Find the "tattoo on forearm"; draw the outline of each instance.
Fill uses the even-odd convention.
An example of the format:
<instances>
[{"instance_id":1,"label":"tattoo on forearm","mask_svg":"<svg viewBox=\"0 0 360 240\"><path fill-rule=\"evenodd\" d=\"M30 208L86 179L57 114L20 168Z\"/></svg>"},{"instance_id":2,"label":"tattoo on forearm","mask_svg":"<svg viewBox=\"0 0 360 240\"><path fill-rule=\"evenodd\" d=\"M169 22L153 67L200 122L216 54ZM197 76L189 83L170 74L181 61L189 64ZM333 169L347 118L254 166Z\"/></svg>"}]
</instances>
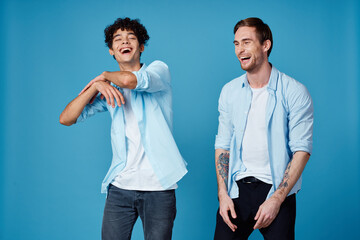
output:
<instances>
[{"instance_id":1,"label":"tattoo on forearm","mask_svg":"<svg viewBox=\"0 0 360 240\"><path fill-rule=\"evenodd\" d=\"M292 161L291 163L290 161L285 171L283 179L278 188L279 189L288 187L288 181L290 177L289 174L290 169Z\"/></svg>"},{"instance_id":2,"label":"tattoo on forearm","mask_svg":"<svg viewBox=\"0 0 360 240\"><path fill-rule=\"evenodd\" d=\"M227 186L228 179L229 165L229 153L221 153L219 156L217 163L217 169L219 174L224 181L226 186Z\"/></svg>"}]
</instances>

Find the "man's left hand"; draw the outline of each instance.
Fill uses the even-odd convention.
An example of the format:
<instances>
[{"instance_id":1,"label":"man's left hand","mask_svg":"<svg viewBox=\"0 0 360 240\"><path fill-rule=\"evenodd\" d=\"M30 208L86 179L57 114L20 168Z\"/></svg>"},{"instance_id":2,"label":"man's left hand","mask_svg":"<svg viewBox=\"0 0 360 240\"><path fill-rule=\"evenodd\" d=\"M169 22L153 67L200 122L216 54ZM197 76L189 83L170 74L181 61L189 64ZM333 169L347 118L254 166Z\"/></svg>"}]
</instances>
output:
<instances>
[{"instance_id":1,"label":"man's left hand","mask_svg":"<svg viewBox=\"0 0 360 240\"><path fill-rule=\"evenodd\" d=\"M268 199L261 205L260 206L254 219L256 222L254 229L258 229L268 227L273 221L276 217L279 211L282 201L278 198L273 196Z\"/></svg>"}]
</instances>

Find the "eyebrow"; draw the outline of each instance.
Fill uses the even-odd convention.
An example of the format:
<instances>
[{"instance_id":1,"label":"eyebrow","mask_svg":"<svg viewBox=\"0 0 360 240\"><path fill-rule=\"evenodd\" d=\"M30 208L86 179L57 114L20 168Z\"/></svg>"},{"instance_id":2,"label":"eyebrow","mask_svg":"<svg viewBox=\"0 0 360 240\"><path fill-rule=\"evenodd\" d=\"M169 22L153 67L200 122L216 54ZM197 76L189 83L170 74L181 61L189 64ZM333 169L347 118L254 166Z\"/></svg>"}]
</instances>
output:
<instances>
[{"instance_id":1,"label":"eyebrow","mask_svg":"<svg viewBox=\"0 0 360 240\"><path fill-rule=\"evenodd\" d=\"M121 34L117 34L112 37L115 38L121 36ZM128 33L128 35L131 35L136 36L134 33Z\"/></svg>"},{"instance_id":2,"label":"eyebrow","mask_svg":"<svg viewBox=\"0 0 360 240\"><path fill-rule=\"evenodd\" d=\"M248 41L253 41L253 39L249 38L244 38L240 40L241 42ZM234 40L233 43L236 44L234 43L239 43L239 41L238 40Z\"/></svg>"}]
</instances>

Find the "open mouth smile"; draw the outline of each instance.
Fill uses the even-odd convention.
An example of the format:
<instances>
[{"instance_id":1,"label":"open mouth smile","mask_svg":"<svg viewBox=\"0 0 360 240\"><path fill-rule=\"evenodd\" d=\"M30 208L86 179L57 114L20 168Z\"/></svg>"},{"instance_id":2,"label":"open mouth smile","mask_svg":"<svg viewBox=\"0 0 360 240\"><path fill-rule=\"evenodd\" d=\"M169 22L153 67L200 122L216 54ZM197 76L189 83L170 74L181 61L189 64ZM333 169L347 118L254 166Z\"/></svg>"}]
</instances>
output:
<instances>
[{"instance_id":1,"label":"open mouth smile","mask_svg":"<svg viewBox=\"0 0 360 240\"><path fill-rule=\"evenodd\" d=\"M123 47L125 48L121 48L120 51L121 54L126 54L131 52L132 50L132 48L128 47Z\"/></svg>"},{"instance_id":2,"label":"open mouth smile","mask_svg":"<svg viewBox=\"0 0 360 240\"><path fill-rule=\"evenodd\" d=\"M248 57L241 57L240 60L242 63L247 63L249 61L251 57L250 56Z\"/></svg>"}]
</instances>

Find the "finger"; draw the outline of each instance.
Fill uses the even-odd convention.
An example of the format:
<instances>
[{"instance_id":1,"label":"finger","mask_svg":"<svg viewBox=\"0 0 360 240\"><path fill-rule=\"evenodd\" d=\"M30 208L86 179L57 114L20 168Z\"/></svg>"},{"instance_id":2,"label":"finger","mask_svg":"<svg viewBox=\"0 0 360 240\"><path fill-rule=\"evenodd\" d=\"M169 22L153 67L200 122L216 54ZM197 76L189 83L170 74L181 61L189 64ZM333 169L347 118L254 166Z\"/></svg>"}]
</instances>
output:
<instances>
[{"instance_id":1,"label":"finger","mask_svg":"<svg viewBox=\"0 0 360 240\"><path fill-rule=\"evenodd\" d=\"M96 81L95 80L91 80L85 87L80 94L87 90L89 87L90 89L90 86L94 84Z\"/></svg>"},{"instance_id":2,"label":"finger","mask_svg":"<svg viewBox=\"0 0 360 240\"><path fill-rule=\"evenodd\" d=\"M114 109L114 97L110 90L108 89L107 88L107 93L109 97L110 103L110 104Z\"/></svg>"},{"instance_id":3,"label":"finger","mask_svg":"<svg viewBox=\"0 0 360 240\"><path fill-rule=\"evenodd\" d=\"M111 90L113 94L114 95L118 106L120 107L121 105L120 97L116 88L112 88Z\"/></svg>"},{"instance_id":4,"label":"finger","mask_svg":"<svg viewBox=\"0 0 360 240\"><path fill-rule=\"evenodd\" d=\"M269 224L269 220L267 219L265 220L264 220L261 226L261 228L266 228Z\"/></svg>"},{"instance_id":5,"label":"finger","mask_svg":"<svg viewBox=\"0 0 360 240\"><path fill-rule=\"evenodd\" d=\"M119 91L120 97L122 104L125 104L125 100L122 93Z\"/></svg>"},{"instance_id":6,"label":"finger","mask_svg":"<svg viewBox=\"0 0 360 240\"><path fill-rule=\"evenodd\" d=\"M232 231L234 231L232 227L232 225L229 218L227 214L221 213L223 214L220 214L222 217L224 221L229 227Z\"/></svg>"},{"instance_id":7,"label":"finger","mask_svg":"<svg viewBox=\"0 0 360 240\"><path fill-rule=\"evenodd\" d=\"M95 78L88 83L85 87L79 94L79 95L86 91L91 85L98 81L102 81L102 80L99 76Z\"/></svg>"},{"instance_id":8,"label":"finger","mask_svg":"<svg viewBox=\"0 0 360 240\"><path fill-rule=\"evenodd\" d=\"M114 109L115 106L114 101L114 97L110 89L107 89L107 93L108 93L110 99L111 105Z\"/></svg>"},{"instance_id":9,"label":"finger","mask_svg":"<svg viewBox=\"0 0 360 240\"><path fill-rule=\"evenodd\" d=\"M261 227L262 229L265 221L265 216L262 214L259 218L258 222L259 220L259 227L258 225L259 230Z\"/></svg>"},{"instance_id":10,"label":"finger","mask_svg":"<svg viewBox=\"0 0 360 240\"><path fill-rule=\"evenodd\" d=\"M237 216L234 208L234 205L231 205L229 206L231 215L234 220Z\"/></svg>"},{"instance_id":11,"label":"finger","mask_svg":"<svg viewBox=\"0 0 360 240\"><path fill-rule=\"evenodd\" d=\"M226 223L231 230L231 231L235 232L236 228L236 226L229 220L228 220L224 223Z\"/></svg>"},{"instance_id":12,"label":"finger","mask_svg":"<svg viewBox=\"0 0 360 240\"><path fill-rule=\"evenodd\" d=\"M84 92L92 85L92 81L90 81L83 89L79 94L80 95Z\"/></svg>"},{"instance_id":13,"label":"finger","mask_svg":"<svg viewBox=\"0 0 360 240\"><path fill-rule=\"evenodd\" d=\"M106 92L107 91L103 91L102 93L106 100L108 105L110 105L110 98Z\"/></svg>"},{"instance_id":14,"label":"finger","mask_svg":"<svg viewBox=\"0 0 360 240\"><path fill-rule=\"evenodd\" d=\"M80 95L88 89L88 86L85 86L78 95Z\"/></svg>"},{"instance_id":15,"label":"finger","mask_svg":"<svg viewBox=\"0 0 360 240\"><path fill-rule=\"evenodd\" d=\"M124 105L125 104L125 100L122 93L117 89L115 89L117 94L119 97L121 104Z\"/></svg>"},{"instance_id":16,"label":"finger","mask_svg":"<svg viewBox=\"0 0 360 240\"><path fill-rule=\"evenodd\" d=\"M226 213L222 214L221 214L225 223L226 223L233 232L236 230L236 226L231 222L227 211Z\"/></svg>"},{"instance_id":17,"label":"finger","mask_svg":"<svg viewBox=\"0 0 360 240\"><path fill-rule=\"evenodd\" d=\"M257 220L259 217L261 213L261 206L260 206L255 216L254 220Z\"/></svg>"},{"instance_id":18,"label":"finger","mask_svg":"<svg viewBox=\"0 0 360 240\"><path fill-rule=\"evenodd\" d=\"M267 220L267 221L263 223L263 228L265 228L269 226L272 222L272 220Z\"/></svg>"},{"instance_id":19,"label":"finger","mask_svg":"<svg viewBox=\"0 0 360 240\"><path fill-rule=\"evenodd\" d=\"M259 229L260 224L259 223L258 221L257 221L253 228L255 231L255 229Z\"/></svg>"},{"instance_id":20,"label":"finger","mask_svg":"<svg viewBox=\"0 0 360 240\"><path fill-rule=\"evenodd\" d=\"M264 219L264 217L265 216L261 215L260 216L256 223L254 227L254 229L258 229L262 228L263 223Z\"/></svg>"}]
</instances>

